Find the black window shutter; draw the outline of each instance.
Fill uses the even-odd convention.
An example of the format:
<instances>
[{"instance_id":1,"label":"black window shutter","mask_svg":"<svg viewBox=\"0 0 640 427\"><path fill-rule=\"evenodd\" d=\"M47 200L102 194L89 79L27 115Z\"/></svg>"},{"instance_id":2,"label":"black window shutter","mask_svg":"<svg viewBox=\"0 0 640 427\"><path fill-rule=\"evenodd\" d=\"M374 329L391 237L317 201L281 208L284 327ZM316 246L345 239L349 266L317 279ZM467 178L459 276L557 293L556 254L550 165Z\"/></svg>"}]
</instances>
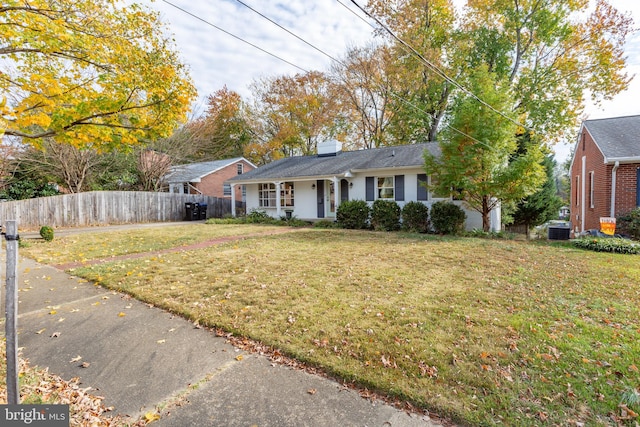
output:
<instances>
[{"instance_id":1,"label":"black window shutter","mask_svg":"<svg viewBox=\"0 0 640 427\"><path fill-rule=\"evenodd\" d=\"M405 200L404 189L404 175L396 175L395 178L395 187L394 192L396 201L403 201Z\"/></svg>"},{"instance_id":2,"label":"black window shutter","mask_svg":"<svg viewBox=\"0 0 640 427\"><path fill-rule=\"evenodd\" d=\"M417 200L421 201L425 201L428 200L428 194L426 186L427 184L427 175L425 174L418 174L417 177Z\"/></svg>"},{"instance_id":3,"label":"black window shutter","mask_svg":"<svg viewBox=\"0 0 640 427\"><path fill-rule=\"evenodd\" d=\"M374 177L366 177L366 201L374 201L375 199Z\"/></svg>"}]
</instances>

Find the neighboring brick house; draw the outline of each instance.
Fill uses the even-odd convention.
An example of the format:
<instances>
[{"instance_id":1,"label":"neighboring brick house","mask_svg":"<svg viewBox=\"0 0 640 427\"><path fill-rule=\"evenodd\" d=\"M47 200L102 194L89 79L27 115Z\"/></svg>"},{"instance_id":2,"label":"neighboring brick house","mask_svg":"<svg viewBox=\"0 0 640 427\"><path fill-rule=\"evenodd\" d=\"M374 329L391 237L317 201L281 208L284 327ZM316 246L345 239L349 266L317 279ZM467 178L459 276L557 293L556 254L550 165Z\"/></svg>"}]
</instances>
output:
<instances>
[{"instance_id":1,"label":"neighboring brick house","mask_svg":"<svg viewBox=\"0 0 640 427\"><path fill-rule=\"evenodd\" d=\"M221 198L231 198L231 186L224 183L228 179L247 172L256 168L254 164L242 157L236 158L173 166L164 179L169 188L169 192L176 193L199 194ZM236 193L234 199L239 201L244 199L243 188L240 186L235 189Z\"/></svg>"},{"instance_id":2,"label":"neighboring brick house","mask_svg":"<svg viewBox=\"0 0 640 427\"><path fill-rule=\"evenodd\" d=\"M618 217L640 206L640 115L583 121L581 127L570 167L571 185L570 221L576 234L592 229L600 229L600 217Z\"/></svg>"}]
</instances>

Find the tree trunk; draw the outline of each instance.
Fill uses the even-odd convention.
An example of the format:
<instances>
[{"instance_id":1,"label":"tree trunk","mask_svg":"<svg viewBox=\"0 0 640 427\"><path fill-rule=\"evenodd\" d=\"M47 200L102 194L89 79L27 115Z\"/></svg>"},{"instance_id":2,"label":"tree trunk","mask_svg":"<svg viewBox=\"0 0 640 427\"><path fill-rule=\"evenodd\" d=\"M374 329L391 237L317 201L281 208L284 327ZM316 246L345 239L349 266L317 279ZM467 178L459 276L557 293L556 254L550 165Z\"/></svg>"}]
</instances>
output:
<instances>
[{"instance_id":1,"label":"tree trunk","mask_svg":"<svg viewBox=\"0 0 640 427\"><path fill-rule=\"evenodd\" d=\"M489 207L489 200L487 196L483 196L482 201L482 215L483 231L485 232L489 232L490 230L490 215L491 211Z\"/></svg>"}]
</instances>

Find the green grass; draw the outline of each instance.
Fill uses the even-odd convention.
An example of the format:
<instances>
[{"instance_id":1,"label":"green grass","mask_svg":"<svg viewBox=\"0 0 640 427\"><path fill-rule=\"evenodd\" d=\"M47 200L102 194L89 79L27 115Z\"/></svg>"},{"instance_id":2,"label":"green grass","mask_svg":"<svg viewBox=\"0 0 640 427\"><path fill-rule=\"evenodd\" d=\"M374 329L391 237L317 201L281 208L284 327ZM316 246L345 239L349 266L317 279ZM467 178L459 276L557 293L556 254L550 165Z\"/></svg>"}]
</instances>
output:
<instances>
[{"instance_id":1,"label":"green grass","mask_svg":"<svg viewBox=\"0 0 640 427\"><path fill-rule=\"evenodd\" d=\"M76 274L199 321L261 342L342 379L472 425L570 425L580 422L590 425L632 425L640 408L636 397L640 381L640 262L639 256L589 252L567 246L468 238L436 238L431 236L338 230L309 229L287 234L251 238L192 251L150 256L143 260L113 262L74 270ZM77 236L78 241L91 245L91 237ZM53 254L42 254L53 263L59 262Z\"/></svg>"},{"instance_id":2,"label":"green grass","mask_svg":"<svg viewBox=\"0 0 640 427\"><path fill-rule=\"evenodd\" d=\"M80 234L64 237L58 237L52 242L41 240L30 240L22 246L20 252L42 263L49 264L61 264L71 262L79 262L99 258L106 258L134 253L151 252L169 248L179 247L214 239L232 236L243 236L274 231L283 229L282 227L265 225L236 225L232 224L222 225L195 224L190 226L179 226L155 228L144 228L113 232L99 232L87 234Z\"/></svg>"}]
</instances>

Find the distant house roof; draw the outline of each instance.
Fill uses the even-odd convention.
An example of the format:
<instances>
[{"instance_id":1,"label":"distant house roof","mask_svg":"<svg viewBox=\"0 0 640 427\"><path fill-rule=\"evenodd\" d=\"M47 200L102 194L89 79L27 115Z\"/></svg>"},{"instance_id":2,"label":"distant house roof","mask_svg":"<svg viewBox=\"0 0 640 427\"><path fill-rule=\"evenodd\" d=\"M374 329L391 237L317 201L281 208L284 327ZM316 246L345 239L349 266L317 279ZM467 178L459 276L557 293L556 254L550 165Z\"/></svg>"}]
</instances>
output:
<instances>
[{"instance_id":1,"label":"distant house roof","mask_svg":"<svg viewBox=\"0 0 640 427\"><path fill-rule=\"evenodd\" d=\"M283 179L309 179L321 177L343 176L348 172L353 173L367 170L394 169L421 167L424 163L423 152L427 150L434 155L440 156L440 147L436 142L415 144L385 147L384 148L339 152L332 156L300 156L284 158L265 165L241 175L231 178L228 182L258 182L266 180Z\"/></svg>"},{"instance_id":2,"label":"distant house roof","mask_svg":"<svg viewBox=\"0 0 640 427\"><path fill-rule=\"evenodd\" d=\"M236 158L180 165L171 167L169 172L165 176L165 182L170 183L199 182L202 178L223 168L240 161L244 161L255 167L252 163L242 157L236 157Z\"/></svg>"},{"instance_id":3,"label":"distant house roof","mask_svg":"<svg viewBox=\"0 0 640 427\"><path fill-rule=\"evenodd\" d=\"M590 120L586 120L583 124L604 156L606 163L615 162L615 160L640 162L640 115L631 116Z\"/></svg>"}]
</instances>

